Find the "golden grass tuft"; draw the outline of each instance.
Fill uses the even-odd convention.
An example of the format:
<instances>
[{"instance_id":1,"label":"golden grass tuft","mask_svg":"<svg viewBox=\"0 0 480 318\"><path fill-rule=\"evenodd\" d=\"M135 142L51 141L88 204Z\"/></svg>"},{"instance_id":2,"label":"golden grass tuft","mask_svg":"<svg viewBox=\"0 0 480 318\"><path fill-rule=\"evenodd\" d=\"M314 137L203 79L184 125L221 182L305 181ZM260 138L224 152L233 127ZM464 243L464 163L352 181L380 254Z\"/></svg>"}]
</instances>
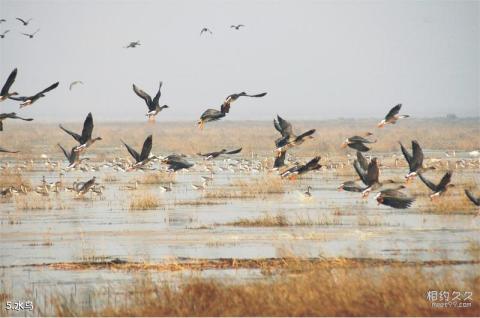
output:
<instances>
[{"instance_id":1,"label":"golden grass tuft","mask_svg":"<svg viewBox=\"0 0 480 318\"><path fill-rule=\"evenodd\" d=\"M163 172L158 171L158 172L147 173L144 175L142 177L139 181L139 183L144 184L163 184L171 182L174 182L175 178L175 175L171 173Z\"/></svg>"},{"instance_id":2,"label":"golden grass tuft","mask_svg":"<svg viewBox=\"0 0 480 318\"><path fill-rule=\"evenodd\" d=\"M23 211L32 210L63 210L68 209L68 205L62 201L58 199L52 199L49 197L38 196L38 195L33 193L29 193L26 195L15 196L15 206L17 210L25 210Z\"/></svg>"},{"instance_id":3,"label":"golden grass tuft","mask_svg":"<svg viewBox=\"0 0 480 318\"><path fill-rule=\"evenodd\" d=\"M252 227L278 227L289 226L290 224L287 219L285 215L271 215L267 214L260 217L254 219L250 219L242 218L236 221L224 224L231 226Z\"/></svg>"},{"instance_id":4,"label":"golden grass tuft","mask_svg":"<svg viewBox=\"0 0 480 318\"><path fill-rule=\"evenodd\" d=\"M210 199L227 198L253 198L265 196L269 194L279 194L285 192L283 180L277 176L266 176L247 181L243 180L234 181L228 188L217 190L207 190L205 197Z\"/></svg>"},{"instance_id":5,"label":"golden grass tuft","mask_svg":"<svg viewBox=\"0 0 480 318\"><path fill-rule=\"evenodd\" d=\"M154 209L160 206L160 200L158 197L151 193L147 192L147 193L140 194L136 194L132 195L129 205L129 209L132 210L149 210Z\"/></svg>"}]
</instances>

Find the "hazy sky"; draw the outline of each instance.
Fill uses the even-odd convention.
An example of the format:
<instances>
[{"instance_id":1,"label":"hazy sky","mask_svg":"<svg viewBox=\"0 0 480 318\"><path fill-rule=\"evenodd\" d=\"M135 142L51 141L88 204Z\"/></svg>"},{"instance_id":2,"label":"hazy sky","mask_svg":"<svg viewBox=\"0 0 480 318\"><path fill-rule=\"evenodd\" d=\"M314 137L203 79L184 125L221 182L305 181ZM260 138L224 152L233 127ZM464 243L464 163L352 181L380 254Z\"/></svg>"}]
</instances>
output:
<instances>
[{"instance_id":1,"label":"hazy sky","mask_svg":"<svg viewBox=\"0 0 480 318\"><path fill-rule=\"evenodd\" d=\"M11 70L18 66L18 76L13 88L23 94L32 94L59 80L60 86L32 106L19 111L17 101L0 102L0 111L16 111L22 115L56 122L81 121L90 110L97 120L145 120L146 105L132 91L132 82L154 95L160 80L164 81L161 102L171 106L161 114L159 120L196 120L206 108L218 108L225 96L242 91L253 93L267 91L268 95L261 99L241 99L234 103L228 118L233 119L271 120L277 113L291 119L326 119L342 117L383 117L395 103L404 103L403 112L418 117L441 116L451 112L461 116L479 116L480 110L480 19L479 1L202 1L90 1L0 0L0 17L8 20L0 25L0 33L7 29L12 29L0 42L0 78L2 85ZM123 48L129 41L140 40L142 45L134 50ZM69 82L81 79L85 84L68 91ZM204 25L212 29L213 35L198 36ZM40 31L33 40L18 32L34 32L38 27ZM34 18L25 28L15 17ZM238 31L230 29L230 25L242 23L247 27Z\"/></svg>"}]
</instances>

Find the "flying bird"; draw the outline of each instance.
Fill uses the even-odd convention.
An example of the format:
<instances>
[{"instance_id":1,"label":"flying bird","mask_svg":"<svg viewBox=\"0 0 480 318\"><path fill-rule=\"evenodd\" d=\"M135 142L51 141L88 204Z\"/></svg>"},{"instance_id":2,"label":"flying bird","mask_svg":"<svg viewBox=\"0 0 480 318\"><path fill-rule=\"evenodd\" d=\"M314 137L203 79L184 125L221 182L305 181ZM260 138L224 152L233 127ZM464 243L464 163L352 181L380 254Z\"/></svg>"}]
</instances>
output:
<instances>
[{"instance_id":1,"label":"flying bird","mask_svg":"<svg viewBox=\"0 0 480 318\"><path fill-rule=\"evenodd\" d=\"M279 152L286 150L297 145L302 144L305 140L314 138L312 136L316 129L311 129L297 136L293 133L293 129L291 123L285 120L278 115L277 116L278 121L274 119L273 123L275 128L282 136L275 141L276 149Z\"/></svg>"},{"instance_id":2,"label":"flying bird","mask_svg":"<svg viewBox=\"0 0 480 318\"><path fill-rule=\"evenodd\" d=\"M381 128L385 126L387 124L394 124L396 123L398 119L407 118L410 116L408 115L399 115L400 110L402 106L402 104L398 104L391 109L385 117L378 125L379 128Z\"/></svg>"},{"instance_id":3,"label":"flying bird","mask_svg":"<svg viewBox=\"0 0 480 318\"><path fill-rule=\"evenodd\" d=\"M84 85L82 84L84 84L82 81L78 80L71 82L69 86L69 90L71 91L74 86L80 84Z\"/></svg>"},{"instance_id":4,"label":"flying bird","mask_svg":"<svg viewBox=\"0 0 480 318\"><path fill-rule=\"evenodd\" d=\"M8 29L6 30L1 34L0 33L0 38L4 38L7 33L11 31Z\"/></svg>"},{"instance_id":5,"label":"flying bird","mask_svg":"<svg viewBox=\"0 0 480 318\"><path fill-rule=\"evenodd\" d=\"M41 29L37 29L34 33L28 34L30 33L20 33L22 34L26 36L27 36L32 39L40 30Z\"/></svg>"},{"instance_id":6,"label":"flying bird","mask_svg":"<svg viewBox=\"0 0 480 318\"><path fill-rule=\"evenodd\" d=\"M234 150L228 151L226 149L222 149L221 151L212 152L203 154L201 153L197 153L197 155L205 157L205 160L208 160L216 158L223 154L237 154L241 152L242 148L239 148Z\"/></svg>"},{"instance_id":7,"label":"flying bird","mask_svg":"<svg viewBox=\"0 0 480 318\"><path fill-rule=\"evenodd\" d=\"M80 135L76 133L66 129L61 125L58 127L74 138L80 145L74 148L74 151L77 152L83 151L90 147L95 142L102 139L101 137L97 137L92 139L92 134L94 126L93 121L93 117L91 113L88 113L83 125L82 134Z\"/></svg>"},{"instance_id":8,"label":"flying bird","mask_svg":"<svg viewBox=\"0 0 480 318\"><path fill-rule=\"evenodd\" d=\"M150 95L145 92L134 84L133 85L133 89L136 95L143 99L145 102L147 106L149 111L146 113L146 117L150 120L154 119L156 115L164 109L169 108L169 106L168 105L164 105L160 106L159 103L159 99L161 96L161 92L162 82L160 81L158 90L156 95L155 95L153 99L152 99Z\"/></svg>"},{"instance_id":9,"label":"flying bird","mask_svg":"<svg viewBox=\"0 0 480 318\"><path fill-rule=\"evenodd\" d=\"M77 147L73 147L70 152L69 152L59 144L57 144L60 148L69 162L69 164L67 167L67 169L73 168L79 164L80 162L80 156L79 152L76 152L75 149Z\"/></svg>"},{"instance_id":10,"label":"flying bird","mask_svg":"<svg viewBox=\"0 0 480 318\"><path fill-rule=\"evenodd\" d=\"M430 199L433 200L434 198L439 196L445 193L449 187L453 187L454 185L450 183L453 172L451 171L447 171L438 184L435 184L427 179L421 174L418 174L418 175L425 185L433 191L433 192L434 193L430 194Z\"/></svg>"},{"instance_id":11,"label":"flying bird","mask_svg":"<svg viewBox=\"0 0 480 318\"><path fill-rule=\"evenodd\" d=\"M21 101L24 102L20 104L20 108L22 108L31 105L35 102L42 97L46 97L45 96L44 94L56 88L59 84L59 82L56 82L42 91L32 96L10 97L12 96L8 97L13 100Z\"/></svg>"},{"instance_id":12,"label":"flying bird","mask_svg":"<svg viewBox=\"0 0 480 318\"><path fill-rule=\"evenodd\" d=\"M366 187L362 189L362 196L363 198L367 197L371 191L378 190L382 190L387 184L391 184L398 183L393 180L389 179L382 182L378 180L380 174L378 165L377 158L372 158L365 169L366 159L355 160L353 165L362 182L364 183ZM360 157L359 152L357 152L357 157L363 158L363 156Z\"/></svg>"},{"instance_id":13,"label":"flying bird","mask_svg":"<svg viewBox=\"0 0 480 318\"><path fill-rule=\"evenodd\" d=\"M469 200L477 206L480 206L480 197L478 197L474 196L472 192L467 189L464 189L465 193Z\"/></svg>"},{"instance_id":14,"label":"flying bird","mask_svg":"<svg viewBox=\"0 0 480 318\"><path fill-rule=\"evenodd\" d=\"M202 29L200 33L200 37L203 33L207 33L207 32L211 34L213 34L211 30L209 28L205 27L203 28Z\"/></svg>"},{"instance_id":15,"label":"flying bird","mask_svg":"<svg viewBox=\"0 0 480 318\"><path fill-rule=\"evenodd\" d=\"M232 94L226 97L222 105L222 108L225 113L229 113L230 107L232 102L236 101L238 98L243 97L256 97L254 98L263 97L267 94L266 92L258 94L250 95L244 92L242 92L240 93Z\"/></svg>"},{"instance_id":16,"label":"flying bird","mask_svg":"<svg viewBox=\"0 0 480 318\"><path fill-rule=\"evenodd\" d=\"M0 18L0 24L7 21L7 20L2 18L1 20Z\"/></svg>"},{"instance_id":17,"label":"flying bird","mask_svg":"<svg viewBox=\"0 0 480 318\"><path fill-rule=\"evenodd\" d=\"M402 152L409 166L409 173L405 177L407 183L411 179L415 178L416 174L422 173L428 170L433 170L436 168L432 166L424 168L423 161L424 157L423 152L419 144L416 140L412 140L412 154L410 154L406 148L405 148L401 142L399 142Z\"/></svg>"},{"instance_id":18,"label":"flying bird","mask_svg":"<svg viewBox=\"0 0 480 318\"><path fill-rule=\"evenodd\" d=\"M0 147L0 152L7 153L17 153L20 151L14 151L8 150L2 147Z\"/></svg>"},{"instance_id":19,"label":"flying bird","mask_svg":"<svg viewBox=\"0 0 480 318\"><path fill-rule=\"evenodd\" d=\"M126 46L123 48L134 48L141 45L140 42L141 41L136 40L138 41L132 42L131 42Z\"/></svg>"},{"instance_id":20,"label":"flying bird","mask_svg":"<svg viewBox=\"0 0 480 318\"><path fill-rule=\"evenodd\" d=\"M375 143L377 140L372 141L365 138L366 137L373 135L372 133L368 132L363 135L365 136L360 136L356 135L345 139L341 146L342 148L346 148L347 146L358 151L365 152L370 150L371 149L364 144L366 143L368 144Z\"/></svg>"},{"instance_id":21,"label":"flying bird","mask_svg":"<svg viewBox=\"0 0 480 318\"><path fill-rule=\"evenodd\" d=\"M27 19L29 20L25 20L21 18L18 18L17 16L16 20L18 20L25 26L27 26L29 23L33 18Z\"/></svg>"},{"instance_id":22,"label":"flying bird","mask_svg":"<svg viewBox=\"0 0 480 318\"><path fill-rule=\"evenodd\" d=\"M32 118L25 118L17 116L16 113L12 112L13 113L1 113L0 116L0 131L3 131L3 121L8 118L11 119L19 119L25 121L31 121L34 119Z\"/></svg>"},{"instance_id":23,"label":"flying bird","mask_svg":"<svg viewBox=\"0 0 480 318\"><path fill-rule=\"evenodd\" d=\"M395 189L389 189L381 191L377 194L375 198L378 204L382 204L388 206L398 209L405 209L410 207L415 200L414 198L408 196L399 190L405 187L402 185Z\"/></svg>"},{"instance_id":24,"label":"flying bird","mask_svg":"<svg viewBox=\"0 0 480 318\"><path fill-rule=\"evenodd\" d=\"M231 25L230 28L234 28L234 29L238 30L242 27L246 27L244 26L246 25L240 24L236 25Z\"/></svg>"},{"instance_id":25,"label":"flying bird","mask_svg":"<svg viewBox=\"0 0 480 318\"><path fill-rule=\"evenodd\" d=\"M286 150L281 150L283 151L277 152L274 162L273 169L276 170L277 170L282 167L285 166Z\"/></svg>"},{"instance_id":26,"label":"flying bird","mask_svg":"<svg viewBox=\"0 0 480 318\"><path fill-rule=\"evenodd\" d=\"M172 154L163 159L162 158L162 163L164 163L168 165L168 170L173 172L184 169L188 170L190 168L194 166L194 164L187 161L183 155Z\"/></svg>"},{"instance_id":27,"label":"flying bird","mask_svg":"<svg viewBox=\"0 0 480 318\"><path fill-rule=\"evenodd\" d=\"M305 164L298 164L288 169L281 174L282 177L291 177L289 178L295 177L298 175L304 174L310 171L319 170L322 166L319 162L321 158L320 156L317 156L315 157Z\"/></svg>"},{"instance_id":28,"label":"flying bird","mask_svg":"<svg viewBox=\"0 0 480 318\"><path fill-rule=\"evenodd\" d=\"M88 192L95 184L96 177L94 176L89 180L79 187L78 186L77 193L78 196L82 196Z\"/></svg>"},{"instance_id":29,"label":"flying bird","mask_svg":"<svg viewBox=\"0 0 480 318\"><path fill-rule=\"evenodd\" d=\"M0 101L3 101L12 96L17 95L19 94L16 92L9 93L9 91L15 80L17 73L17 68L15 68L10 74L7 79L0 92Z\"/></svg>"},{"instance_id":30,"label":"flying bird","mask_svg":"<svg viewBox=\"0 0 480 318\"><path fill-rule=\"evenodd\" d=\"M154 156L150 156L150 154L152 147L152 135L149 135L145 140L140 154L122 140L122 142L125 146L132 157L134 158L135 162L132 166L131 169L141 168L151 160L158 158Z\"/></svg>"}]
</instances>

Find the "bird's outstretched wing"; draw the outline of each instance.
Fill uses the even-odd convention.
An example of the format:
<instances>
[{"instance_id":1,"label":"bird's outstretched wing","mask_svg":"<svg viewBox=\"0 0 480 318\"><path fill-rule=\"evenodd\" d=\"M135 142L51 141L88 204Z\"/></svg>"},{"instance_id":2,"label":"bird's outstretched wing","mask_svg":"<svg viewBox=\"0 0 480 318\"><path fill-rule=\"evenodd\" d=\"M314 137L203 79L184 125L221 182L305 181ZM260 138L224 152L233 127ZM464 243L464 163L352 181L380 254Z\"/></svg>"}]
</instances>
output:
<instances>
[{"instance_id":1,"label":"bird's outstretched wing","mask_svg":"<svg viewBox=\"0 0 480 318\"><path fill-rule=\"evenodd\" d=\"M449 184L451 180L452 174L453 174L452 171L447 171L443 177L442 178L439 184L438 183L438 188L443 188Z\"/></svg>"},{"instance_id":2,"label":"bird's outstretched wing","mask_svg":"<svg viewBox=\"0 0 480 318\"><path fill-rule=\"evenodd\" d=\"M4 96L7 95L8 92L10 88L14 82L17 74L17 68L15 68L10 74L7 79L0 93L0 95Z\"/></svg>"},{"instance_id":3,"label":"bird's outstretched wing","mask_svg":"<svg viewBox=\"0 0 480 318\"><path fill-rule=\"evenodd\" d=\"M277 114L278 123L282 131L282 135L283 137L287 137L293 135L293 132L291 123L285 120L278 115Z\"/></svg>"},{"instance_id":4,"label":"bird's outstretched wing","mask_svg":"<svg viewBox=\"0 0 480 318\"><path fill-rule=\"evenodd\" d=\"M358 163L359 163L361 168L365 171L367 171L368 167L368 162L367 160L360 151L357 151L356 155Z\"/></svg>"},{"instance_id":5,"label":"bird's outstretched wing","mask_svg":"<svg viewBox=\"0 0 480 318\"><path fill-rule=\"evenodd\" d=\"M142 161L148 158L152 148L152 135L149 135L144 142L140 156L140 161Z\"/></svg>"},{"instance_id":6,"label":"bird's outstretched wing","mask_svg":"<svg viewBox=\"0 0 480 318\"><path fill-rule=\"evenodd\" d=\"M360 163L356 160L355 159L353 165L355 170L364 184L367 185L368 185L367 173L365 169L363 169Z\"/></svg>"},{"instance_id":7,"label":"bird's outstretched wing","mask_svg":"<svg viewBox=\"0 0 480 318\"><path fill-rule=\"evenodd\" d=\"M311 136L314 132L315 134L316 129L312 129L310 130L309 130L296 137L295 142L298 141L299 141L306 137Z\"/></svg>"},{"instance_id":8,"label":"bird's outstretched wing","mask_svg":"<svg viewBox=\"0 0 480 318\"><path fill-rule=\"evenodd\" d=\"M65 132L70 135L78 142L82 144L81 139L82 139L82 135L81 137L80 135L65 128L61 125L59 125L60 130L61 129Z\"/></svg>"},{"instance_id":9,"label":"bird's outstretched wing","mask_svg":"<svg viewBox=\"0 0 480 318\"><path fill-rule=\"evenodd\" d=\"M159 85L158 91L157 93L154 97L152 103L153 105L152 106L156 106L158 103L161 96L161 89L163 82L161 81L160 80ZM153 110L155 109L151 109L149 110ZM152 107L154 108L156 107Z\"/></svg>"},{"instance_id":10,"label":"bird's outstretched wing","mask_svg":"<svg viewBox=\"0 0 480 318\"><path fill-rule=\"evenodd\" d=\"M227 154L236 154L241 152L242 151L242 147L240 148L226 152L224 153Z\"/></svg>"},{"instance_id":11,"label":"bird's outstretched wing","mask_svg":"<svg viewBox=\"0 0 480 318\"><path fill-rule=\"evenodd\" d=\"M149 108L152 103L152 100L150 96L151 95L149 95L141 89L139 88L134 84L133 85L133 89L137 96L138 96L143 99L146 103Z\"/></svg>"},{"instance_id":12,"label":"bird's outstretched wing","mask_svg":"<svg viewBox=\"0 0 480 318\"><path fill-rule=\"evenodd\" d=\"M61 146L62 145L58 143L57 145L58 145L64 154L66 158L70 161L70 153L68 153L68 151Z\"/></svg>"},{"instance_id":13,"label":"bird's outstretched wing","mask_svg":"<svg viewBox=\"0 0 480 318\"><path fill-rule=\"evenodd\" d=\"M406 160L410 167L412 165L413 157L403 145L400 141L399 143L401 148L401 150Z\"/></svg>"},{"instance_id":14,"label":"bird's outstretched wing","mask_svg":"<svg viewBox=\"0 0 480 318\"><path fill-rule=\"evenodd\" d=\"M141 161L140 159L140 155L131 147L122 140L121 140L123 144L124 144L128 151L135 160L136 162L140 162Z\"/></svg>"},{"instance_id":15,"label":"bird's outstretched wing","mask_svg":"<svg viewBox=\"0 0 480 318\"><path fill-rule=\"evenodd\" d=\"M412 143L412 155L413 159L411 163L412 164L414 169L417 169L422 167L424 156L423 152L419 144L416 140L413 140Z\"/></svg>"},{"instance_id":16,"label":"bird's outstretched wing","mask_svg":"<svg viewBox=\"0 0 480 318\"><path fill-rule=\"evenodd\" d=\"M0 147L0 152L9 153L17 153L20 151L14 151L8 150L2 147Z\"/></svg>"},{"instance_id":17,"label":"bird's outstretched wing","mask_svg":"<svg viewBox=\"0 0 480 318\"><path fill-rule=\"evenodd\" d=\"M42 94L50 91L56 88L57 86L58 88L59 82L57 82L53 84L46 88L40 92L38 93L41 94Z\"/></svg>"},{"instance_id":18,"label":"bird's outstretched wing","mask_svg":"<svg viewBox=\"0 0 480 318\"><path fill-rule=\"evenodd\" d=\"M387 120L398 114L402 106L402 104L398 104L392 108L388 113L385 118L385 120Z\"/></svg>"},{"instance_id":19,"label":"bird's outstretched wing","mask_svg":"<svg viewBox=\"0 0 480 318\"><path fill-rule=\"evenodd\" d=\"M24 24L28 23L27 22L21 18L17 18L19 17L15 18L20 21Z\"/></svg>"},{"instance_id":20,"label":"bird's outstretched wing","mask_svg":"<svg viewBox=\"0 0 480 318\"><path fill-rule=\"evenodd\" d=\"M282 134L282 129L279 124L277 120L275 119L274 118L273 122L275 129Z\"/></svg>"},{"instance_id":21,"label":"bird's outstretched wing","mask_svg":"<svg viewBox=\"0 0 480 318\"><path fill-rule=\"evenodd\" d=\"M419 178L420 178L425 185L433 191L435 191L437 190L437 186L432 182L427 179L420 173L418 173Z\"/></svg>"},{"instance_id":22,"label":"bird's outstretched wing","mask_svg":"<svg viewBox=\"0 0 480 318\"><path fill-rule=\"evenodd\" d=\"M397 190L385 190L380 193L382 199L380 203L394 208L401 209L405 209L410 207L414 201L415 199L407 196L403 193Z\"/></svg>"},{"instance_id":23,"label":"bird's outstretched wing","mask_svg":"<svg viewBox=\"0 0 480 318\"><path fill-rule=\"evenodd\" d=\"M375 158L371 160L368 166L367 173L367 174L368 185L371 185L378 181L379 177L379 168L376 160L374 160Z\"/></svg>"},{"instance_id":24,"label":"bird's outstretched wing","mask_svg":"<svg viewBox=\"0 0 480 318\"><path fill-rule=\"evenodd\" d=\"M91 139L92 132L94 127L93 121L93 117L90 111L85 119L82 131L81 139L81 143L85 143L87 140Z\"/></svg>"},{"instance_id":25,"label":"bird's outstretched wing","mask_svg":"<svg viewBox=\"0 0 480 318\"><path fill-rule=\"evenodd\" d=\"M468 189L466 189L464 190L466 195L469 199L472 202L476 205L479 206L480 204L480 198L476 198Z\"/></svg>"},{"instance_id":26,"label":"bird's outstretched wing","mask_svg":"<svg viewBox=\"0 0 480 318\"><path fill-rule=\"evenodd\" d=\"M241 96L252 97L262 97L268 94L266 93L268 92L263 92L265 93L256 94L252 95L248 94L241 94Z\"/></svg>"},{"instance_id":27,"label":"bird's outstretched wing","mask_svg":"<svg viewBox=\"0 0 480 318\"><path fill-rule=\"evenodd\" d=\"M12 113L7 117L14 119L18 119L26 121L31 121L34 119L32 118L24 118L16 115L16 113Z\"/></svg>"}]
</instances>

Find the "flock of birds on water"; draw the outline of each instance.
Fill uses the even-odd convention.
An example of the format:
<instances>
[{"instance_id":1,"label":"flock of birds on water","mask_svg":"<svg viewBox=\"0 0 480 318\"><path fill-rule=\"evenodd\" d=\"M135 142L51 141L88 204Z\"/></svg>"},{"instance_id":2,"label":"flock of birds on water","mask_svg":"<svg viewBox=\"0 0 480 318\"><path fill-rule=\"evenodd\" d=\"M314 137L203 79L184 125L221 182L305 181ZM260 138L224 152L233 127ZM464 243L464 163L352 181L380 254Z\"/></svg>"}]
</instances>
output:
<instances>
[{"instance_id":1,"label":"flock of birds on water","mask_svg":"<svg viewBox=\"0 0 480 318\"><path fill-rule=\"evenodd\" d=\"M360 193L364 199L373 191L377 192L375 199L380 204L399 209L409 208L416 199L401 191L417 176L431 190L430 199L433 200L454 186L451 182L453 172L449 169L437 184L431 181L423 175L436 167L432 166L426 167L423 162L424 156L421 146L416 140L412 141L411 152L400 142L400 149L410 169L405 176L405 182L400 183L391 179L380 180L379 164L375 156L369 160L362 154L370 150L369 145L378 141L367 139L374 134L369 132L362 135L356 135L345 139L341 146L356 149L356 159L352 162L359 179L342 183L337 189L341 190ZM285 162L287 153L291 148L299 146L308 140L314 138L315 129L311 129L298 135L294 133L291 123L277 115L273 121L274 127L281 135L275 142L275 156L272 170L277 171L281 178L295 179L299 176L323 168L320 163L321 157L317 156L305 163L296 162L290 165ZM145 170L153 162L159 161L167 165L167 171L174 173L180 170L187 170L195 165L182 154L172 154L163 158L151 154L153 138L150 134L144 142L139 152L122 140L121 141L133 159L133 163L127 160L115 160L105 165L119 171ZM58 144L68 162L65 171L79 168L84 158L80 158L91 146L102 138L92 136L94 126L92 113L88 113L81 133L73 132L60 124L59 128L73 138L78 143L69 150ZM0 102L8 99L20 102L20 108L30 106L59 86L59 81L34 94L22 96L11 90L17 75L16 67L8 77L0 92ZM42 185L34 189L37 194L47 195L51 191L57 192L60 188L75 192L79 197L89 192L101 194L104 187L99 185L94 177L85 182L74 182L72 187L63 187L62 172L59 181L50 184L43 178ZM264 97L267 93L249 94L242 92L227 96L218 109L207 109L201 115L198 122L199 129L203 129L207 123L220 120L229 114L232 103L243 97L256 98ZM160 105L162 82L160 82L154 98L133 83L133 92L144 101L148 109L145 115L152 123L162 110L169 108L169 105ZM378 128L394 124L401 119L407 119L410 115L400 114L402 103L392 108L378 124ZM243 148L229 150L223 149L219 151L198 154L208 161L223 155L239 154ZM30 189L23 184L17 188L13 186L0 190L0 197L20 193L26 194ZM0 131L3 131L3 122L7 119L17 119L30 122L34 119L18 116L14 111L10 113L0 113ZM474 205L480 206L480 197L475 196L470 190L464 189L465 194ZM202 176L203 181L202 185L191 184L194 189L205 190L207 185L214 178ZM140 40L128 44L125 48L134 48L140 45ZM214 33L205 26L199 35ZM17 18L24 26L28 26L32 19L25 20ZM76 84L83 84L83 81L73 81L69 86L70 91ZM8 150L0 146L0 152L17 153L18 151ZM172 184L160 187L164 191L171 191ZM33 33L21 33L32 39L39 29ZM238 30L245 25L231 25L232 29ZM10 30L6 30L0 35L3 39ZM311 196L309 186L304 195ZM0 24L7 21L0 18Z\"/></svg>"}]
</instances>

